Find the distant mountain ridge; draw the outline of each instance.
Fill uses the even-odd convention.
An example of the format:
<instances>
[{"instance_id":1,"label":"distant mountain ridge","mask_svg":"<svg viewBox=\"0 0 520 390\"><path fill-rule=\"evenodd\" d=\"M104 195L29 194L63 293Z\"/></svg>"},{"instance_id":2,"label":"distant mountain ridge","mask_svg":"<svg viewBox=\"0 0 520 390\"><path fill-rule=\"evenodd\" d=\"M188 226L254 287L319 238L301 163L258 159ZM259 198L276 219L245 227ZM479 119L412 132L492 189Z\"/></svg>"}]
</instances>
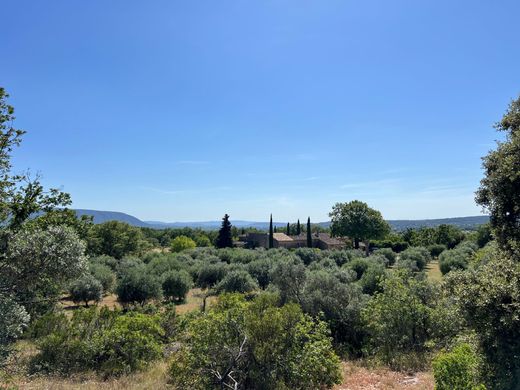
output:
<instances>
[{"instance_id":1,"label":"distant mountain ridge","mask_svg":"<svg viewBox=\"0 0 520 390\"><path fill-rule=\"evenodd\" d=\"M210 230L218 229L221 225L221 221L177 222L143 221L131 215L122 212L104 211L84 209L75 209L77 216L85 215L89 215L93 217L94 223L98 224L113 220L124 222L133 226L159 229L172 228L181 228L186 227ZM463 229L473 229L489 221L489 216L481 215L483 216L475 216L436 219L410 220L388 220L388 222L395 231L402 231L408 228L434 227L443 224L453 225ZM248 227L266 231L269 227L269 222L248 221L239 220L232 220L231 223L238 228L244 228ZM273 222L273 225L283 229L287 222ZM330 227L330 222L322 222L318 224L325 227Z\"/></svg>"}]
</instances>

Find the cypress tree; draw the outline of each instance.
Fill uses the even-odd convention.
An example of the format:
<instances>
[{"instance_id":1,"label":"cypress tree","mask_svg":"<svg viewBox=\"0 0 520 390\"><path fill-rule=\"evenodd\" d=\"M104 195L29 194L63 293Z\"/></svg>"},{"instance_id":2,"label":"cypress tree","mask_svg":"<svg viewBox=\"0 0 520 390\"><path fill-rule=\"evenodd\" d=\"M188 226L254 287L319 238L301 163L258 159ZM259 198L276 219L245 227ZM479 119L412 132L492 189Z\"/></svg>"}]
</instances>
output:
<instances>
[{"instance_id":1,"label":"cypress tree","mask_svg":"<svg viewBox=\"0 0 520 390\"><path fill-rule=\"evenodd\" d=\"M300 235L301 233L301 231L300 222L298 218L297 222L296 231L296 235Z\"/></svg>"},{"instance_id":2,"label":"cypress tree","mask_svg":"<svg viewBox=\"0 0 520 390\"><path fill-rule=\"evenodd\" d=\"M277 233L277 227L275 224L274 229L274 233Z\"/></svg>"},{"instance_id":3,"label":"cypress tree","mask_svg":"<svg viewBox=\"0 0 520 390\"><path fill-rule=\"evenodd\" d=\"M308 217L307 226L307 247L312 248L312 239L311 228L310 217Z\"/></svg>"},{"instance_id":4,"label":"cypress tree","mask_svg":"<svg viewBox=\"0 0 520 390\"><path fill-rule=\"evenodd\" d=\"M273 248L274 246L273 228L272 215L272 213L270 217L269 234L269 248Z\"/></svg>"},{"instance_id":5,"label":"cypress tree","mask_svg":"<svg viewBox=\"0 0 520 390\"><path fill-rule=\"evenodd\" d=\"M226 214L223 218L222 226L220 230L219 231L216 243L217 248L220 248L233 247L232 233L231 230L232 226L230 222L229 221L229 216L230 215Z\"/></svg>"},{"instance_id":6,"label":"cypress tree","mask_svg":"<svg viewBox=\"0 0 520 390\"><path fill-rule=\"evenodd\" d=\"M288 221L286 229L286 233L289 237L290 233L290 225Z\"/></svg>"}]
</instances>

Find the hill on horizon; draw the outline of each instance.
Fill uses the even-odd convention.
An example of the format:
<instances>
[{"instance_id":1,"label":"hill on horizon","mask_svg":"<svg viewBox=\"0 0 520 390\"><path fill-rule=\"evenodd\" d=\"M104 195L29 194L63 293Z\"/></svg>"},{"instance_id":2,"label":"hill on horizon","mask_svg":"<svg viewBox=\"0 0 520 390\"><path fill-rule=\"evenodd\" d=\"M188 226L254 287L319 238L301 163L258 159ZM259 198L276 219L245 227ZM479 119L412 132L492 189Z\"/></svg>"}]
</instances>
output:
<instances>
[{"instance_id":1,"label":"hill on horizon","mask_svg":"<svg viewBox=\"0 0 520 390\"><path fill-rule=\"evenodd\" d=\"M122 212L91 210L87 209L75 209L77 216L88 215L93 217L94 223L98 224L113 220L127 223L133 226L158 229L190 227L191 228L199 228L205 230L212 230L219 229L222 221L174 222L148 221L143 221L131 215ZM475 216L446 218L436 219L408 220L388 220L388 222L395 231L402 231L411 228L417 229L423 227L434 227L443 224L453 225L463 229L471 230L489 221L489 216L483 215ZM255 228L261 230L267 230L269 227L269 223L265 222L238 220L231 220L231 223L238 228ZM283 229L287 222L273 222L273 225ZM329 227L331 222L320 222L319 225L325 227Z\"/></svg>"}]
</instances>

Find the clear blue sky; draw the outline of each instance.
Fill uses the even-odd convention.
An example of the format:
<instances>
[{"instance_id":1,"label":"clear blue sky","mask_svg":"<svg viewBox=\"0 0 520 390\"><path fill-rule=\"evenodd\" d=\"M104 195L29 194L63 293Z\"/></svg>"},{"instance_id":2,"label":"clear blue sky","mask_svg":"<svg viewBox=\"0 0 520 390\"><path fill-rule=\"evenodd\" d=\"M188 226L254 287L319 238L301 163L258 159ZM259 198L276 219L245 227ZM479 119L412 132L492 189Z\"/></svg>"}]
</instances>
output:
<instances>
[{"instance_id":1,"label":"clear blue sky","mask_svg":"<svg viewBox=\"0 0 520 390\"><path fill-rule=\"evenodd\" d=\"M17 126L28 130L21 148L16 151L15 166L18 170L30 168L43 174L45 185L61 187L72 194L75 207L127 212L145 220L179 221L219 219L226 211L234 219L266 220L272 211L275 221L302 219L325 220L334 202L360 199L381 210L385 218L428 218L475 215L481 211L472 200L482 174L480 160L499 136L491 127L502 115L511 99L520 93L519 1L316 0L226 1L32 0L0 1L2 36L0 43L0 84L8 90L17 112Z\"/></svg>"}]
</instances>

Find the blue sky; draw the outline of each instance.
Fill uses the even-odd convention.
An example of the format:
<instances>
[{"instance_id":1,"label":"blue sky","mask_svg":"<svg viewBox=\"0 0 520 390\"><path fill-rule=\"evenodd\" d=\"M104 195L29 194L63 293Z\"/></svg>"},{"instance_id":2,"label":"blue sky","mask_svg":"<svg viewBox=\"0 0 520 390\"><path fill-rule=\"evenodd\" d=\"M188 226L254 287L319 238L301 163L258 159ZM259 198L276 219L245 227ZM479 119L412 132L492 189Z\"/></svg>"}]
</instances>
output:
<instances>
[{"instance_id":1,"label":"blue sky","mask_svg":"<svg viewBox=\"0 0 520 390\"><path fill-rule=\"evenodd\" d=\"M520 41L518 37L518 1L317 0L229 1L32 0L0 1L3 34L0 43L0 84L8 90L17 115L16 125L29 131L14 160L16 170L30 169L42 173L45 185L61 187L72 195L75 207L127 212L145 220L179 221L219 219L226 211L235 219L266 220L271 212L277 221L311 218L315 221L325 221L333 203L360 199L381 210L388 219L412 219L475 215L481 211L472 200L482 174L481 160L499 136L491 127L502 115L511 99L520 94Z\"/></svg>"}]
</instances>

